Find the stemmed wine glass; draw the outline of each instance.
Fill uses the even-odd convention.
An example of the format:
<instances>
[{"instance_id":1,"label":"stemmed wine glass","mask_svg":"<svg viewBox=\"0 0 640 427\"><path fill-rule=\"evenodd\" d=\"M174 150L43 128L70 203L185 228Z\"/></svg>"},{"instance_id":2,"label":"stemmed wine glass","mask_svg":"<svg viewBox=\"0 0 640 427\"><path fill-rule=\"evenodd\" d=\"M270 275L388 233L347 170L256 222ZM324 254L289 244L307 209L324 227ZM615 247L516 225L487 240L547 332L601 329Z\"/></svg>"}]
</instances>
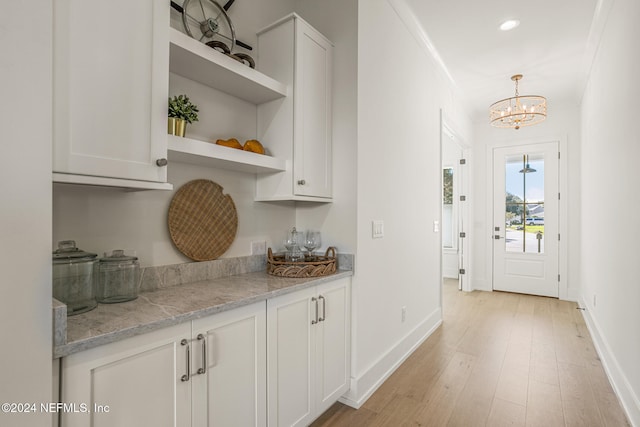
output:
<instances>
[{"instance_id":1,"label":"stemmed wine glass","mask_svg":"<svg viewBox=\"0 0 640 427\"><path fill-rule=\"evenodd\" d=\"M304 247L307 249L309 257L312 258L313 256L313 250L321 246L321 236L320 232L312 231L307 231L306 236L304 242Z\"/></svg>"}]
</instances>

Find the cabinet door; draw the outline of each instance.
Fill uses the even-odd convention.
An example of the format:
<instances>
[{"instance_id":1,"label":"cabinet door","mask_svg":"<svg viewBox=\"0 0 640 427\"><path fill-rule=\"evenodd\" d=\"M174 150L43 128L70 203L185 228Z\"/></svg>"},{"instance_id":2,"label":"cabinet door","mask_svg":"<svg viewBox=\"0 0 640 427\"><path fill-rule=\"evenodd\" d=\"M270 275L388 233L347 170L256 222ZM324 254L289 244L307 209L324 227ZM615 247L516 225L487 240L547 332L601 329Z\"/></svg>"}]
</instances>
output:
<instances>
[{"instance_id":1,"label":"cabinet door","mask_svg":"<svg viewBox=\"0 0 640 427\"><path fill-rule=\"evenodd\" d=\"M270 426L290 426L307 425L315 418L312 387L314 374L315 355L312 349L316 324L311 324L316 318L315 294L312 288L274 298L267 301L267 341L268 381L268 414Z\"/></svg>"},{"instance_id":2,"label":"cabinet door","mask_svg":"<svg viewBox=\"0 0 640 427\"><path fill-rule=\"evenodd\" d=\"M350 279L343 279L318 287L318 297L320 305L320 316L322 320L318 324L316 339L317 366L316 377L316 410L318 415L324 412L340 398L350 388Z\"/></svg>"},{"instance_id":3,"label":"cabinet door","mask_svg":"<svg viewBox=\"0 0 640 427\"><path fill-rule=\"evenodd\" d=\"M267 421L266 402L266 308L265 301L194 321L193 326L194 349L193 356L193 426L265 426Z\"/></svg>"},{"instance_id":4,"label":"cabinet door","mask_svg":"<svg viewBox=\"0 0 640 427\"><path fill-rule=\"evenodd\" d=\"M323 36L301 19L296 19L295 69L294 98L294 191L296 195L331 198L332 192L332 46Z\"/></svg>"},{"instance_id":5,"label":"cabinet door","mask_svg":"<svg viewBox=\"0 0 640 427\"><path fill-rule=\"evenodd\" d=\"M180 379L186 372L187 356L187 346L181 345L181 340L190 338L191 332L190 323L186 323L71 355L62 359L62 402L76 405L67 409L77 412L62 411L60 424L69 427L81 426L106 427L172 426L177 427L191 425L191 383Z\"/></svg>"},{"instance_id":6,"label":"cabinet door","mask_svg":"<svg viewBox=\"0 0 640 427\"><path fill-rule=\"evenodd\" d=\"M259 69L268 75L290 86L292 90L286 98L258 105L257 134L273 156L287 161L287 170L283 173L258 175L256 183L256 200L296 200L330 202L332 195L332 44L297 15L293 14L287 18L258 34Z\"/></svg>"},{"instance_id":7,"label":"cabinet door","mask_svg":"<svg viewBox=\"0 0 640 427\"><path fill-rule=\"evenodd\" d=\"M54 131L53 172L68 174L158 182L167 182L166 167L156 166L156 160L167 157L167 118L169 31L169 2L162 0L115 0L106 2L99 0L54 0L53 64L54 90Z\"/></svg>"}]
</instances>

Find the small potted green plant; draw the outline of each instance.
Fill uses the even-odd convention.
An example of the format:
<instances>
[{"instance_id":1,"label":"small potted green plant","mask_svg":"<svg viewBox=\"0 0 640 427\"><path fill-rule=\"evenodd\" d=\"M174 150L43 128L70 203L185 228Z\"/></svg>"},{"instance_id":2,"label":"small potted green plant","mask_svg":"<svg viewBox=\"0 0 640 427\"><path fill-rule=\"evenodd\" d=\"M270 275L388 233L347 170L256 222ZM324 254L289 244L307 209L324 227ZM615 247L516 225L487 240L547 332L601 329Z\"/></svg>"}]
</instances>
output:
<instances>
[{"instance_id":1,"label":"small potted green plant","mask_svg":"<svg viewBox=\"0 0 640 427\"><path fill-rule=\"evenodd\" d=\"M187 123L192 123L198 120L198 107L190 101L187 95L180 95L169 98L168 107L168 132L171 134L184 137Z\"/></svg>"}]
</instances>

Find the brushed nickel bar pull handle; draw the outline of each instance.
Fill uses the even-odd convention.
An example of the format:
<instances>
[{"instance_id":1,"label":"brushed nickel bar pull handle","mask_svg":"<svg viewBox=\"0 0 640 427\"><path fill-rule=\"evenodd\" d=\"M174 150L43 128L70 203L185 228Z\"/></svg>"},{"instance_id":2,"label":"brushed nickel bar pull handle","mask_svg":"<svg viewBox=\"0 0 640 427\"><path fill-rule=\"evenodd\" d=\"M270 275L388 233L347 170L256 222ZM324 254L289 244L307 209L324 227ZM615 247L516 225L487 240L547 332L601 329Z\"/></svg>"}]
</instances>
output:
<instances>
[{"instance_id":1,"label":"brushed nickel bar pull handle","mask_svg":"<svg viewBox=\"0 0 640 427\"><path fill-rule=\"evenodd\" d=\"M197 336L197 340L202 341L202 367L198 369L197 374L205 374L206 372L207 360L206 337L202 334L198 334Z\"/></svg>"},{"instance_id":2,"label":"brushed nickel bar pull handle","mask_svg":"<svg viewBox=\"0 0 640 427\"><path fill-rule=\"evenodd\" d=\"M186 382L189 381L190 377L190 347L187 339L182 339L181 341L181 345L186 347L186 374L182 375L181 380L182 382Z\"/></svg>"},{"instance_id":3,"label":"brushed nickel bar pull handle","mask_svg":"<svg viewBox=\"0 0 640 427\"><path fill-rule=\"evenodd\" d=\"M318 299L314 297L312 297L311 301L314 302L315 302L315 320L312 320L311 323L313 325L318 323Z\"/></svg>"},{"instance_id":4,"label":"brushed nickel bar pull handle","mask_svg":"<svg viewBox=\"0 0 640 427\"><path fill-rule=\"evenodd\" d=\"M322 316L323 317L319 318L319 322L321 322L325 320L326 318L326 300L321 294L319 297L319 300L322 300Z\"/></svg>"}]
</instances>

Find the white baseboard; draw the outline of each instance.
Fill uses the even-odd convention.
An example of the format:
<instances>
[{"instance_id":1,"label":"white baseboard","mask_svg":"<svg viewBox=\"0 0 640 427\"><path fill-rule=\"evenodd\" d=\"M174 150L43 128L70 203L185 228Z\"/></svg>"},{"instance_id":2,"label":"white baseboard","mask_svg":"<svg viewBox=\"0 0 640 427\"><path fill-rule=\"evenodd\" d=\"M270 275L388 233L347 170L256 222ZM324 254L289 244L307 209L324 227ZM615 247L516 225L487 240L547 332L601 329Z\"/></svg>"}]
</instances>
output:
<instances>
[{"instance_id":1,"label":"white baseboard","mask_svg":"<svg viewBox=\"0 0 640 427\"><path fill-rule=\"evenodd\" d=\"M383 355L358 378L351 377L351 386L349 392L340 398L339 401L353 408L358 409L411 354L442 324L442 309L438 308Z\"/></svg>"},{"instance_id":2,"label":"white baseboard","mask_svg":"<svg viewBox=\"0 0 640 427\"><path fill-rule=\"evenodd\" d=\"M472 278L472 290L487 291L489 292L493 290L491 282L483 279L477 279L473 280Z\"/></svg>"},{"instance_id":3,"label":"white baseboard","mask_svg":"<svg viewBox=\"0 0 640 427\"><path fill-rule=\"evenodd\" d=\"M582 313L594 343L596 350L611 384L632 426L636 427L640 427L640 400L634 391L624 372L622 370L605 337L600 333L600 329L597 322L591 315L588 309L584 309ZM579 299L579 307L588 307L582 295Z\"/></svg>"}]
</instances>

